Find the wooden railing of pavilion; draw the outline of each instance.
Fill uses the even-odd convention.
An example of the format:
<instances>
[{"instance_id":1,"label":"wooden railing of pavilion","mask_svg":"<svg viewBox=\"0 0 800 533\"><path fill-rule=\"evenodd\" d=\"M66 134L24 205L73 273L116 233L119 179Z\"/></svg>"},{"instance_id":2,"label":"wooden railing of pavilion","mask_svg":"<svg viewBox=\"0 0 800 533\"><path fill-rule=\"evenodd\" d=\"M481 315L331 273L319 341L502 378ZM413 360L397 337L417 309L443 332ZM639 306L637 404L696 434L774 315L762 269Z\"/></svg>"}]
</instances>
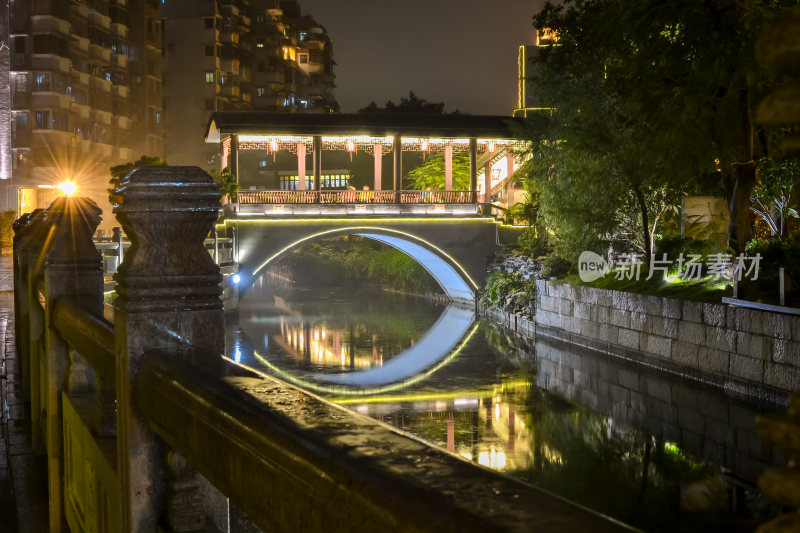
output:
<instances>
[{"instance_id":1,"label":"wooden railing of pavilion","mask_svg":"<svg viewBox=\"0 0 800 533\"><path fill-rule=\"evenodd\" d=\"M461 190L437 190L433 191L413 190L394 191L388 190L325 190L321 191L305 190L244 190L237 193L237 202L241 204L390 204L398 203L405 204L457 204L474 203L475 191Z\"/></svg>"}]
</instances>

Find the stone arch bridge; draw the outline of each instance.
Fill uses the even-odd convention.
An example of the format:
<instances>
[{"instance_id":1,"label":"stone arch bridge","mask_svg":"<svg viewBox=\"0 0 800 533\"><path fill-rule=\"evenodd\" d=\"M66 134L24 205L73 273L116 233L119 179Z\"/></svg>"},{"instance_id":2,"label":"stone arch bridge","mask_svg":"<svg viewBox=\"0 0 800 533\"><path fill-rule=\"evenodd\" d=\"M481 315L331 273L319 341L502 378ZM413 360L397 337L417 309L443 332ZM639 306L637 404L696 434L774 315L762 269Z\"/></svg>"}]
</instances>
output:
<instances>
[{"instance_id":1,"label":"stone arch bridge","mask_svg":"<svg viewBox=\"0 0 800 533\"><path fill-rule=\"evenodd\" d=\"M238 266L238 285L240 293L245 292L265 269L296 249L319 240L339 235L357 235L387 244L407 254L424 267L441 286L446 295L453 301L474 302L477 289L484 284L487 266L494 254L504 243L511 244L516 235L508 235L509 229L492 218L485 217L347 218L282 218L266 217L228 217L217 226L217 235L232 237L234 258ZM232 272L227 281L232 284Z\"/></svg>"}]
</instances>

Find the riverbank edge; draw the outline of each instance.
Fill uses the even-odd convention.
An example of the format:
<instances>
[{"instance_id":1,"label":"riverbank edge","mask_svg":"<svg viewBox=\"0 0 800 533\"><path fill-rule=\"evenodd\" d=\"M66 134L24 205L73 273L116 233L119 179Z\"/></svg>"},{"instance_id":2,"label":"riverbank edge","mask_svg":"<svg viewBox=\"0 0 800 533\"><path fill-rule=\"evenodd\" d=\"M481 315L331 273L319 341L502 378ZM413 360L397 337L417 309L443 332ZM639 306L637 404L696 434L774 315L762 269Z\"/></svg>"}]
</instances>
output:
<instances>
[{"instance_id":1,"label":"riverbank edge","mask_svg":"<svg viewBox=\"0 0 800 533\"><path fill-rule=\"evenodd\" d=\"M536 280L537 292L535 317L479 304L479 315L530 339L564 342L572 345L716 388L731 396L750 402L786 407L790 392L800 387L800 318L719 304L706 304L597 288L573 286L558 281Z\"/></svg>"}]
</instances>

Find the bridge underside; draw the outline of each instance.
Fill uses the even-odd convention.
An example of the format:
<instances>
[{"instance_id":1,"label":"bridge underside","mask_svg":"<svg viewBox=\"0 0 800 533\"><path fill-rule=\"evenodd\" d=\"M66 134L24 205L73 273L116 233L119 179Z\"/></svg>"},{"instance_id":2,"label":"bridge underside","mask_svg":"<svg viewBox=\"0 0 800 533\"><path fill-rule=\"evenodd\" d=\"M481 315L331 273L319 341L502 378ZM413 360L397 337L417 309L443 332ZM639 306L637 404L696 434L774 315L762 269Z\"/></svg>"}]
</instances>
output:
<instances>
[{"instance_id":1,"label":"bridge underside","mask_svg":"<svg viewBox=\"0 0 800 533\"><path fill-rule=\"evenodd\" d=\"M239 264L240 293L246 291L264 270L292 251L315 241L339 235L357 235L384 243L405 253L420 263L440 285L452 301L474 302L476 290L484 283L487 266L498 249L498 224L494 219L477 217L465 218L446 217L406 218L279 218L265 217L227 218L218 228L218 232L234 237L236 245L234 252Z\"/></svg>"}]
</instances>

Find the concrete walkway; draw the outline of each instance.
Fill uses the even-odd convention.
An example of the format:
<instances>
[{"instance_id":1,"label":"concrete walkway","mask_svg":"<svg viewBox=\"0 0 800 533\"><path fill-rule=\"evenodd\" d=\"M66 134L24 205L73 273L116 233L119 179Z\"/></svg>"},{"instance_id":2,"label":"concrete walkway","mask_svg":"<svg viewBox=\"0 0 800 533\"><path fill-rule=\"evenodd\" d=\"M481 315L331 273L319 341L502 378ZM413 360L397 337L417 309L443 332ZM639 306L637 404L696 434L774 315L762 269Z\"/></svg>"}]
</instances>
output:
<instances>
[{"instance_id":1,"label":"concrete walkway","mask_svg":"<svg viewBox=\"0 0 800 533\"><path fill-rule=\"evenodd\" d=\"M21 532L41 533L49 530L47 502L46 462L44 457L36 457L32 454L29 403L24 401L14 330L13 289L13 275L11 258L5 255L0 258L0 533Z\"/></svg>"}]
</instances>

